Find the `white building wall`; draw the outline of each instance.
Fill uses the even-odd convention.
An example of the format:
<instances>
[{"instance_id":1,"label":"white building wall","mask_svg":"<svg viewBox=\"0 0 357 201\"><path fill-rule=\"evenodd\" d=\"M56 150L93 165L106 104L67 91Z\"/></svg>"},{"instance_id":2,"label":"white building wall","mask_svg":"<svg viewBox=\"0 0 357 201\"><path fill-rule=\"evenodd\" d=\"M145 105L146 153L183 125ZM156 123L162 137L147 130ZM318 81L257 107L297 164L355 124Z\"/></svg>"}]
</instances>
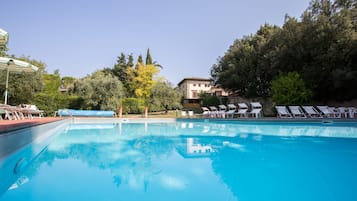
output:
<instances>
[{"instance_id":1,"label":"white building wall","mask_svg":"<svg viewBox=\"0 0 357 201\"><path fill-rule=\"evenodd\" d=\"M199 94L203 92L204 92L215 95L217 94L225 96L228 95L223 89L218 88L214 87L212 81L211 81L207 79L190 79L186 78L180 83L179 88L181 92L182 92L186 100L187 99L199 99Z\"/></svg>"}]
</instances>

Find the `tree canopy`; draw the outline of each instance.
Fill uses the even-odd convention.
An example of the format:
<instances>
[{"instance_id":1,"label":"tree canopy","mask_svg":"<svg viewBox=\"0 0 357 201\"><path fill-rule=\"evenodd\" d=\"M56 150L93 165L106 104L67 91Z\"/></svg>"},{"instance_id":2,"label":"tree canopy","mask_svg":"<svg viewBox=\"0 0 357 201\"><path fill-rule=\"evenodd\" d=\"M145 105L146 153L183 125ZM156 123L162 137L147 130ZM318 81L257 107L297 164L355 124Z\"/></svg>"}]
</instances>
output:
<instances>
[{"instance_id":1,"label":"tree canopy","mask_svg":"<svg viewBox=\"0 0 357 201\"><path fill-rule=\"evenodd\" d=\"M334 100L342 101L357 98L357 94L354 88L357 84L357 5L356 0L311 0L310 5L302 15L300 20L286 15L284 25L281 27L265 24L254 34L236 40L222 57L211 67L211 75L217 84L230 91L236 92L243 96L250 97L266 97L271 96L271 81L277 78L282 73L295 72L299 73L306 84L306 87L312 90L313 100L321 101Z\"/></svg>"},{"instance_id":2,"label":"tree canopy","mask_svg":"<svg viewBox=\"0 0 357 201\"><path fill-rule=\"evenodd\" d=\"M84 109L107 110L111 110L116 111L120 99L123 98L124 94L122 83L116 78L110 74L106 74L101 71L96 71L91 75L81 79L77 81L74 85L73 92L83 98L83 103L82 108Z\"/></svg>"}]
</instances>

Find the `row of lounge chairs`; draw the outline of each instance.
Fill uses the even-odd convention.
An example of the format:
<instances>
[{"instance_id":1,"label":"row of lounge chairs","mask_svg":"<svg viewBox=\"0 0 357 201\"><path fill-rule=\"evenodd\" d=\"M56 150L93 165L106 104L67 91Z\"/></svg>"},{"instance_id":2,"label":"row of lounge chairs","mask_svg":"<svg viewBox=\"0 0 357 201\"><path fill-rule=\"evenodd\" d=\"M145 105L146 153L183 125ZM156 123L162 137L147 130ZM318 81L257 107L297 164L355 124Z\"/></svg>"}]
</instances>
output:
<instances>
[{"instance_id":1,"label":"row of lounge chairs","mask_svg":"<svg viewBox=\"0 0 357 201\"><path fill-rule=\"evenodd\" d=\"M284 106L275 106L275 108L277 112L277 116L280 118L334 118L354 118L357 114L357 109L353 107L338 107L338 108L326 106L289 106L288 107Z\"/></svg>"},{"instance_id":2,"label":"row of lounge chairs","mask_svg":"<svg viewBox=\"0 0 357 201\"><path fill-rule=\"evenodd\" d=\"M233 104L223 105L218 105L218 107L214 106L204 107L202 107L203 112L202 113L202 117L205 118L228 118L243 117L247 118L248 117L253 117L257 118L262 117L262 105L258 102L251 102L250 105L250 109L246 103L238 103L237 105Z\"/></svg>"},{"instance_id":3,"label":"row of lounge chairs","mask_svg":"<svg viewBox=\"0 0 357 201\"><path fill-rule=\"evenodd\" d=\"M33 105L28 105L12 106L10 105L0 104L0 120L16 120L27 119L31 119L35 117L39 117L39 118L43 117L43 111L38 109L37 106Z\"/></svg>"}]
</instances>

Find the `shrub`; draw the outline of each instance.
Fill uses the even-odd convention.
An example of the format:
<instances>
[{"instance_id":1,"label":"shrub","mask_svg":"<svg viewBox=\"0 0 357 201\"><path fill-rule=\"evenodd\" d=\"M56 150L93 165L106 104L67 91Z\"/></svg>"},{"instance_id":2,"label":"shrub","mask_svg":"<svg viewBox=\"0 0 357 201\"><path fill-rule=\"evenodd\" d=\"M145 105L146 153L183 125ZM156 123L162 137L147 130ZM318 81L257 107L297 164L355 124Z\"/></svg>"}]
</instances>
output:
<instances>
[{"instance_id":1,"label":"shrub","mask_svg":"<svg viewBox=\"0 0 357 201\"><path fill-rule=\"evenodd\" d=\"M58 110L59 109L68 108L75 109L79 109L82 101L83 101L81 97L77 96L71 96L63 94L56 94L37 93L34 97L34 104L40 109L44 111L45 115L50 116L54 115L54 112Z\"/></svg>"},{"instance_id":2,"label":"shrub","mask_svg":"<svg viewBox=\"0 0 357 201\"><path fill-rule=\"evenodd\" d=\"M206 107L209 106L216 106L220 104L220 101L218 97L216 96L211 95L207 93L201 93L199 96L201 100L201 105Z\"/></svg>"},{"instance_id":3,"label":"shrub","mask_svg":"<svg viewBox=\"0 0 357 201\"><path fill-rule=\"evenodd\" d=\"M304 81L297 72L290 72L286 74L282 74L276 79L271 82L271 88L272 98L275 103L275 104L282 105L300 105L309 102L312 96L312 94L311 90L307 88Z\"/></svg>"},{"instance_id":4,"label":"shrub","mask_svg":"<svg viewBox=\"0 0 357 201\"><path fill-rule=\"evenodd\" d=\"M123 110L123 114L139 114L143 112L144 108L144 101L142 99L134 98L125 98L124 100L123 98L122 104Z\"/></svg>"}]
</instances>

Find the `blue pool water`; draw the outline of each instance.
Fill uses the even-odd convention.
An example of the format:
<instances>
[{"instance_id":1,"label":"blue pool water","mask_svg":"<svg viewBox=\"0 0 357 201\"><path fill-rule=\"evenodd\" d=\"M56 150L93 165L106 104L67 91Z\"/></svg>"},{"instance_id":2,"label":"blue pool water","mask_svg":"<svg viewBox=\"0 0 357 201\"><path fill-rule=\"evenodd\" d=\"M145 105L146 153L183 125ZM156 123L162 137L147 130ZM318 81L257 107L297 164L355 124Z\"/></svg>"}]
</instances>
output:
<instances>
[{"instance_id":1,"label":"blue pool water","mask_svg":"<svg viewBox=\"0 0 357 201\"><path fill-rule=\"evenodd\" d=\"M284 201L288 200L305 201L313 200L334 201L357 200L357 123L336 124L330 123L292 123L201 121L178 121L165 123L118 123L96 124L69 124L59 133L55 134L42 150L36 150L39 154L31 158L27 157L22 158L26 163L19 161L14 169L16 177L5 179L0 173L0 201L35 201L44 200L59 201L98 200L103 201L118 200L145 200L152 201L166 200L245 201L261 201L265 200ZM16 155L26 155L35 149L36 144L31 144ZM12 156L8 156L4 161L10 161Z\"/></svg>"}]
</instances>

